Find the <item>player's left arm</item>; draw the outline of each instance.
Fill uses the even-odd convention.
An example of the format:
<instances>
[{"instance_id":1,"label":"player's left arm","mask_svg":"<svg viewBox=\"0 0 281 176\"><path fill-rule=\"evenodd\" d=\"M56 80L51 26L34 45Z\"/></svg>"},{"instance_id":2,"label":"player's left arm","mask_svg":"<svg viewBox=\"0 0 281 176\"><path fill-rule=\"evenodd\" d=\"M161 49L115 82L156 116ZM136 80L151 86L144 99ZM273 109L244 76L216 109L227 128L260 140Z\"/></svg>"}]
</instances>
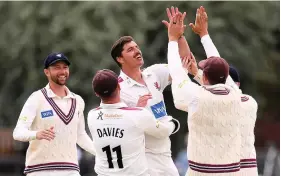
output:
<instances>
[{"instance_id":1,"label":"player's left arm","mask_svg":"<svg viewBox=\"0 0 281 176\"><path fill-rule=\"evenodd\" d=\"M220 55L217 49L209 35L208 30L208 17L204 7L201 6L197 11L196 15L195 24L195 26L192 22L190 25L193 31L200 36L202 45L203 45L207 58L214 56L216 57L220 57ZM230 86L235 90L241 92L241 91L235 83L230 76L228 76L225 84ZM196 74L194 78L198 83L202 83L202 77L203 73L202 71L198 71L197 76Z\"/></svg>"},{"instance_id":2,"label":"player's left arm","mask_svg":"<svg viewBox=\"0 0 281 176\"><path fill-rule=\"evenodd\" d=\"M137 127L143 130L144 130L145 133L155 137L158 138L166 138L175 133L179 130L180 126L180 124L178 120L172 118L168 118L168 117L164 120L156 120L154 116L147 110L144 108L142 108L142 110L135 118L135 122Z\"/></svg>"},{"instance_id":3,"label":"player's left arm","mask_svg":"<svg viewBox=\"0 0 281 176\"><path fill-rule=\"evenodd\" d=\"M77 144L82 148L92 154L95 155L96 152L95 151L94 143L93 142L86 132L85 128L84 111L85 104L83 99L80 96L76 95L78 107L79 109L78 116L79 120L77 132Z\"/></svg>"}]
</instances>

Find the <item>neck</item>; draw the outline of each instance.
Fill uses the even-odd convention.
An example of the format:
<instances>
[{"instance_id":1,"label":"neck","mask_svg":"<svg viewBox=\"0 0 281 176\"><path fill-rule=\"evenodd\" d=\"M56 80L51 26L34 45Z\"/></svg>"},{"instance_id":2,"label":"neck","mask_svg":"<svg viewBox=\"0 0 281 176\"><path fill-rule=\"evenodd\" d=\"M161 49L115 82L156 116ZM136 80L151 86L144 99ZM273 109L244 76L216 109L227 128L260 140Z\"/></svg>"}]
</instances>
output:
<instances>
[{"instance_id":1,"label":"neck","mask_svg":"<svg viewBox=\"0 0 281 176\"><path fill-rule=\"evenodd\" d=\"M120 97L114 97L116 98L106 99L107 100L103 99L102 102L102 103L107 104L114 104L122 102L121 101Z\"/></svg>"},{"instance_id":2,"label":"neck","mask_svg":"<svg viewBox=\"0 0 281 176\"><path fill-rule=\"evenodd\" d=\"M65 86L63 85L59 85L55 83L51 82L49 82L50 89L58 96L61 97L63 97L67 95L67 93L65 89Z\"/></svg>"},{"instance_id":3,"label":"neck","mask_svg":"<svg viewBox=\"0 0 281 176\"><path fill-rule=\"evenodd\" d=\"M141 72L140 68L135 68L131 69L133 68L128 68L124 67L123 69L122 67L122 71L129 77L139 83L143 84L144 82L142 78Z\"/></svg>"}]
</instances>

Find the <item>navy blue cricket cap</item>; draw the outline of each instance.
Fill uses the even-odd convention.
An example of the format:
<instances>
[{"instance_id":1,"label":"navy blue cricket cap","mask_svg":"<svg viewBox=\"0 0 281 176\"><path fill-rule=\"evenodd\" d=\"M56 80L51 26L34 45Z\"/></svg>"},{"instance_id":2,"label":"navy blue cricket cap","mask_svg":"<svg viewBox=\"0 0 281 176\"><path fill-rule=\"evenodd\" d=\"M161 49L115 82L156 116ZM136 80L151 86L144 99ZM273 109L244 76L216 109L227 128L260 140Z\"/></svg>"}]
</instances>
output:
<instances>
[{"instance_id":1,"label":"navy blue cricket cap","mask_svg":"<svg viewBox=\"0 0 281 176\"><path fill-rule=\"evenodd\" d=\"M238 70L233 66L231 64L229 70L229 75L230 75L234 82L240 82L240 78Z\"/></svg>"},{"instance_id":2,"label":"navy blue cricket cap","mask_svg":"<svg viewBox=\"0 0 281 176\"><path fill-rule=\"evenodd\" d=\"M59 61L63 61L64 62L68 65L70 65L70 62L66 56L62 53L53 53L49 54L46 58L44 62L44 67L45 69L49 67L51 65Z\"/></svg>"}]
</instances>

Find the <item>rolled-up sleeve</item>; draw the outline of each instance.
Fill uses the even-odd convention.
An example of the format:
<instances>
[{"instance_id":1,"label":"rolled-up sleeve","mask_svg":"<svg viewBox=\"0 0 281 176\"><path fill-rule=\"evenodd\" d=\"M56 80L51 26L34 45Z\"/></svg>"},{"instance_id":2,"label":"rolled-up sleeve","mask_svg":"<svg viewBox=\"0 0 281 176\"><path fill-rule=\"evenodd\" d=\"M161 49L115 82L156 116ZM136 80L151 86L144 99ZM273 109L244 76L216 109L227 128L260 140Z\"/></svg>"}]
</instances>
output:
<instances>
[{"instance_id":1,"label":"rolled-up sleeve","mask_svg":"<svg viewBox=\"0 0 281 176\"><path fill-rule=\"evenodd\" d=\"M199 91L201 87L191 81L187 74L182 66L180 56L178 50L178 43L173 41L168 43L168 66L172 80L172 91L174 102L175 107L178 109L188 112L188 109L190 109L190 106L194 107L197 105L198 101Z\"/></svg>"}]
</instances>

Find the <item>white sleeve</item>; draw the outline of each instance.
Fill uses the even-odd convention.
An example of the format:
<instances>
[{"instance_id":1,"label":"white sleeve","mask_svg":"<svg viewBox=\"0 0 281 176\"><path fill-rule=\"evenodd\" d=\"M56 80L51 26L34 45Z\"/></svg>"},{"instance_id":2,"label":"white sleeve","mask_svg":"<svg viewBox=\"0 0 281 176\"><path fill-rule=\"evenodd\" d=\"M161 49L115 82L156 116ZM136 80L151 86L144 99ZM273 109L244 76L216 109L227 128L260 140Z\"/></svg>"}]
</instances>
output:
<instances>
[{"instance_id":1,"label":"white sleeve","mask_svg":"<svg viewBox=\"0 0 281 176\"><path fill-rule=\"evenodd\" d=\"M171 82L169 81L170 75L169 71L168 66L167 64L155 64L151 66L146 68L145 70L153 72L157 77L157 78L160 83L160 90L162 91L169 85L170 85Z\"/></svg>"},{"instance_id":2,"label":"white sleeve","mask_svg":"<svg viewBox=\"0 0 281 176\"><path fill-rule=\"evenodd\" d=\"M180 56L178 50L178 43L173 41L168 43L168 65L172 79L172 91L174 102L176 108L187 112L189 107L190 106L194 106L198 103L199 97L199 91L201 88L200 86L192 82L188 76L185 72L183 66L182 68Z\"/></svg>"},{"instance_id":3,"label":"white sleeve","mask_svg":"<svg viewBox=\"0 0 281 176\"><path fill-rule=\"evenodd\" d=\"M219 57L220 57L220 55L216 47L212 41L209 35L206 35L201 38L201 42L204 48L207 58L214 56ZM242 92L237 85L233 80L231 77L232 76L228 76L226 81L226 85L230 86L231 87L236 91L242 93ZM197 77L196 75L195 77Z\"/></svg>"},{"instance_id":4,"label":"white sleeve","mask_svg":"<svg viewBox=\"0 0 281 176\"><path fill-rule=\"evenodd\" d=\"M203 85L202 79L203 75L203 71L200 69L198 69L198 71L196 75L195 75L193 79L199 83L201 85Z\"/></svg>"},{"instance_id":5,"label":"white sleeve","mask_svg":"<svg viewBox=\"0 0 281 176\"><path fill-rule=\"evenodd\" d=\"M136 126L141 129L144 130L145 133L155 137L158 138L164 138L170 136L174 131L176 127L175 126L174 122L170 121L162 121L156 120L152 114L147 110L143 108L142 109L142 110L135 121L136 122Z\"/></svg>"},{"instance_id":6,"label":"white sleeve","mask_svg":"<svg viewBox=\"0 0 281 176\"><path fill-rule=\"evenodd\" d=\"M13 132L13 136L14 140L22 141L23 142L27 142L36 139L36 135L37 131L31 131L30 128L32 124L34 119L36 116L38 104L40 103L37 96L36 97L36 93L32 93L34 94L31 94L25 103L23 107L17 122L17 124Z\"/></svg>"},{"instance_id":7,"label":"white sleeve","mask_svg":"<svg viewBox=\"0 0 281 176\"><path fill-rule=\"evenodd\" d=\"M77 132L77 144L82 148L92 154L95 155L96 152L95 151L94 143L93 142L86 132L85 129L84 111L85 104L83 99L80 96L76 95L76 98L79 110L78 109L79 122Z\"/></svg>"},{"instance_id":8,"label":"white sleeve","mask_svg":"<svg viewBox=\"0 0 281 176\"><path fill-rule=\"evenodd\" d=\"M201 38L201 42L204 48L207 58L214 56L219 57L220 57L220 55L217 49L211 39L209 35L206 35Z\"/></svg>"}]
</instances>

